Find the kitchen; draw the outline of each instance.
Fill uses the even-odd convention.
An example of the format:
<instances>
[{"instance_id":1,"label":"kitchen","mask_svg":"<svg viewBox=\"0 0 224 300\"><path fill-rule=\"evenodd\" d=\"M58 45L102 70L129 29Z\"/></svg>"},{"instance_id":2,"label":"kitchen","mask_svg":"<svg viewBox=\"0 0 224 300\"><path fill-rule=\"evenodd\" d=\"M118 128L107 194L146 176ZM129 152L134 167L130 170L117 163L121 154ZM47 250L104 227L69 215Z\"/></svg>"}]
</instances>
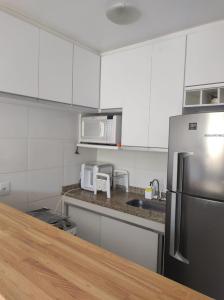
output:
<instances>
[{"instance_id":1,"label":"kitchen","mask_svg":"<svg viewBox=\"0 0 224 300\"><path fill-rule=\"evenodd\" d=\"M224 298L224 292L221 280L224 266L222 255L224 241L220 231L223 226L222 215L223 176L222 165L223 154L224 66L224 2L216 0L211 6L210 1L155 1L79 1L27 1L0 0L0 23L1 41L0 54L0 235L1 242L0 273L0 294L3 299L50 299L190 299ZM71 233L64 232L45 222L50 220L54 225Z\"/></svg>"}]
</instances>

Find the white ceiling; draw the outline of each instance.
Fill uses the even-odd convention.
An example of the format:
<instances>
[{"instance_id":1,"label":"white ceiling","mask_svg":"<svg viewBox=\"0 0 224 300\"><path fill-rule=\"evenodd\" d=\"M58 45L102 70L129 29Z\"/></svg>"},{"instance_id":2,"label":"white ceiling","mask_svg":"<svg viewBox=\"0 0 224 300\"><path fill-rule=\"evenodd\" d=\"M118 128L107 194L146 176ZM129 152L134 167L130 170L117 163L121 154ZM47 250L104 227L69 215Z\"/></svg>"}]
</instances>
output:
<instances>
[{"instance_id":1,"label":"white ceiling","mask_svg":"<svg viewBox=\"0 0 224 300\"><path fill-rule=\"evenodd\" d=\"M58 31L73 39L77 40L86 45L100 51L110 50L116 48L160 36L169 33L221 19L224 19L224 0L128 0L137 4L142 13L142 18L135 24L123 26L115 25L105 18L105 8L110 0L0 0L0 4L16 11L42 24Z\"/></svg>"}]
</instances>

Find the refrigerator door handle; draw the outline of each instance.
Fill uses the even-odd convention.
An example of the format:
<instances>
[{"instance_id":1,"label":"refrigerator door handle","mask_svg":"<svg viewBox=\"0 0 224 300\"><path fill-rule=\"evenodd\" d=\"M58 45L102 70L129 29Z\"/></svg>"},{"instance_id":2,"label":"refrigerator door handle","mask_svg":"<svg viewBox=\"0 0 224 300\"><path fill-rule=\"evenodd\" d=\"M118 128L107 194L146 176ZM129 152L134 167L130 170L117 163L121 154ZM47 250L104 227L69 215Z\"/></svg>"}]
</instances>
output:
<instances>
[{"instance_id":1,"label":"refrigerator door handle","mask_svg":"<svg viewBox=\"0 0 224 300\"><path fill-rule=\"evenodd\" d=\"M173 163L172 182L172 191L177 192L182 192L183 184L184 165L184 160L185 158L194 154L193 152L174 152L173 157Z\"/></svg>"},{"instance_id":2,"label":"refrigerator door handle","mask_svg":"<svg viewBox=\"0 0 224 300\"><path fill-rule=\"evenodd\" d=\"M173 193L171 195L171 205L170 222L170 235L169 250L169 254L173 257L175 257L175 240L176 222L176 199L177 195Z\"/></svg>"},{"instance_id":3,"label":"refrigerator door handle","mask_svg":"<svg viewBox=\"0 0 224 300\"><path fill-rule=\"evenodd\" d=\"M171 202L170 229L170 241L169 254L175 259L183 263L188 264L189 264L189 260L182 255L180 251L180 247L181 221L181 195L172 193L171 198ZM178 203L178 211L177 208L177 201Z\"/></svg>"},{"instance_id":4,"label":"refrigerator door handle","mask_svg":"<svg viewBox=\"0 0 224 300\"><path fill-rule=\"evenodd\" d=\"M178 158L179 152L174 152L173 157L173 164L172 179L172 191L177 191L177 186L178 170Z\"/></svg>"}]
</instances>

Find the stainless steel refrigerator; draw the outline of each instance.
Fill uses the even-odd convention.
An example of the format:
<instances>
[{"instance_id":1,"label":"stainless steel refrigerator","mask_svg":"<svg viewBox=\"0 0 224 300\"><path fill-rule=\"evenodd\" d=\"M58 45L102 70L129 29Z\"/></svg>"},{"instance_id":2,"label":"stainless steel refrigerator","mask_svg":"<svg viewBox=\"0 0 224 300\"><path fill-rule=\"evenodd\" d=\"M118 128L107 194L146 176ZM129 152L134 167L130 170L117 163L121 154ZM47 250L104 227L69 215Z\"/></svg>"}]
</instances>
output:
<instances>
[{"instance_id":1,"label":"stainless steel refrigerator","mask_svg":"<svg viewBox=\"0 0 224 300\"><path fill-rule=\"evenodd\" d=\"M164 270L164 274L168 277L203 293L218 299L224 299L224 112L206 113L170 117L167 189L168 187L167 201L165 243Z\"/></svg>"}]
</instances>

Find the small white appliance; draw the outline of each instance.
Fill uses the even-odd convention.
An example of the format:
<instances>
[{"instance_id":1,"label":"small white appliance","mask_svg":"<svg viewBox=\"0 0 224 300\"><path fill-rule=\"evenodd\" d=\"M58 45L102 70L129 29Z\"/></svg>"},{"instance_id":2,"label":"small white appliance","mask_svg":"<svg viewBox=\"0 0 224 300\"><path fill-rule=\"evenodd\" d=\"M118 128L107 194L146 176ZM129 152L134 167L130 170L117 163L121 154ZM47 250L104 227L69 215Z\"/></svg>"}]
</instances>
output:
<instances>
[{"instance_id":1,"label":"small white appliance","mask_svg":"<svg viewBox=\"0 0 224 300\"><path fill-rule=\"evenodd\" d=\"M92 191L94 192L96 189L96 178L98 173L101 173L106 174L109 176L110 180L110 189L112 185L113 167L113 165L109 163L99 162L86 162L81 165L81 188L85 190Z\"/></svg>"},{"instance_id":2,"label":"small white appliance","mask_svg":"<svg viewBox=\"0 0 224 300\"><path fill-rule=\"evenodd\" d=\"M94 187L94 195L96 195L98 191L106 192L107 196L107 198L111 198L111 179L109 174L103 173L96 173L96 175Z\"/></svg>"},{"instance_id":3,"label":"small white appliance","mask_svg":"<svg viewBox=\"0 0 224 300\"><path fill-rule=\"evenodd\" d=\"M117 114L109 114L105 115L92 115L82 116L81 119L80 142L81 143L94 144L111 145L120 146L121 142L121 125L122 119L121 115Z\"/></svg>"},{"instance_id":4,"label":"small white appliance","mask_svg":"<svg viewBox=\"0 0 224 300\"><path fill-rule=\"evenodd\" d=\"M96 173L96 175L94 187L94 194L96 195L98 191L106 192L107 198L111 198L111 177L109 174L103 173ZM113 189L116 189L117 185L125 187L126 192L128 192L129 188L129 172L126 170L119 170L117 169L113 171L113 180L112 178L113 185Z\"/></svg>"}]
</instances>

